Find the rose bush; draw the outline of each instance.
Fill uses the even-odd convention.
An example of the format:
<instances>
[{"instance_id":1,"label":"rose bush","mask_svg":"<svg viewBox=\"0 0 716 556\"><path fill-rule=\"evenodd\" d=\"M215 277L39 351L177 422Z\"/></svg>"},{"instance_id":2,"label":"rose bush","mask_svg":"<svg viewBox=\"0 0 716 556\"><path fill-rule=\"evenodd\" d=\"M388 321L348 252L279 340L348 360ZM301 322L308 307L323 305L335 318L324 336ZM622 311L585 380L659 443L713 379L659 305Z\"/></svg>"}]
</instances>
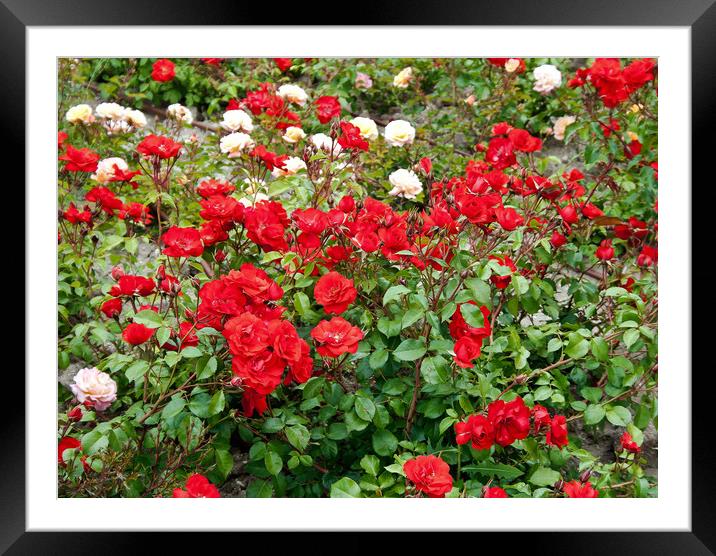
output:
<instances>
[{"instance_id":1,"label":"rose bush","mask_svg":"<svg viewBox=\"0 0 716 556\"><path fill-rule=\"evenodd\" d=\"M250 497L656 497L655 445L645 442L657 425L657 67L654 60L485 59L340 60L322 59L204 59L61 60L58 150L58 316L60 388L58 467L60 496L217 497L238 466Z\"/></svg>"}]
</instances>

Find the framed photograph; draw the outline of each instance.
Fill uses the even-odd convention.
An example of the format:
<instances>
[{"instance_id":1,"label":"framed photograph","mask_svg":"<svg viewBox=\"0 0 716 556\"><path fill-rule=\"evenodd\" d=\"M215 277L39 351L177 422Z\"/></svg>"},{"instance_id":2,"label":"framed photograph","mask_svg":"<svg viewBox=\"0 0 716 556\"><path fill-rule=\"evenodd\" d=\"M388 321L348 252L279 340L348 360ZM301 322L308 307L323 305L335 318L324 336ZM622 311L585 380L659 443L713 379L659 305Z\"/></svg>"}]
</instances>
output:
<instances>
[{"instance_id":1,"label":"framed photograph","mask_svg":"<svg viewBox=\"0 0 716 556\"><path fill-rule=\"evenodd\" d=\"M5 1L1 11L8 80L2 93L13 158L26 160L26 365L24 406L4 416L5 444L1 548L9 554L123 551L137 545L132 532L395 532L492 532L532 551L555 553L712 554L716 548L708 430L708 386L691 362L691 186L708 157L692 157L691 147L711 144L706 122L713 96L716 9L710 2L602 2L597 13L588 2L489 6L398 2L379 12L369 5L355 26L297 20L286 26L271 25L255 7L227 22L236 7L159 3L135 7L83 2L68 9L48 3Z\"/></svg>"}]
</instances>

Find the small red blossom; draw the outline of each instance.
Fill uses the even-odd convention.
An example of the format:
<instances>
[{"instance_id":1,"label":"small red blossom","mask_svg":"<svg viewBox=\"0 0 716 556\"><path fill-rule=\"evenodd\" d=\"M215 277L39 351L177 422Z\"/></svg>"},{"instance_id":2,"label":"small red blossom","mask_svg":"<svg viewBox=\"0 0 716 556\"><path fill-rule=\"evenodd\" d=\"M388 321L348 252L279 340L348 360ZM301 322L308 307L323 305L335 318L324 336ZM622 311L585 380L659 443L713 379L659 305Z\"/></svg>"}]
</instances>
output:
<instances>
[{"instance_id":1,"label":"small red blossom","mask_svg":"<svg viewBox=\"0 0 716 556\"><path fill-rule=\"evenodd\" d=\"M174 63L167 59L158 59L153 63L151 76L153 80L160 82L167 82L172 80L175 76L175 67Z\"/></svg>"},{"instance_id":2,"label":"small red blossom","mask_svg":"<svg viewBox=\"0 0 716 556\"><path fill-rule=\"evenodd\" d=\"M346 353L356 353L359 341L363 339L364 335L362 331L341 317L333 317L330 321L322 320L316 327L312 329L310 334L318 346L317 351L321 356L334 358Z\"/></svg>"},{"instance_id":3,"label":"small red blossom","mask_svg":"<svg viewBox=\"0 0 716 556\"><path fill-rule=\"evenodd\" d=\"M453 480L450 474L449 466L445 461L438 457L433 455L418 456L405 462L403 469L406 475L407 480L414 484L416 490L424 493L433 498L442 498L446 494L452 490Z\"/></svg>"},{"instance_id":4,"label":"small red blossom","mask_svg":"<svg viewBox=\"0 0 716 556\"><path fill-rule=\"evenodd\" d=\"M178 488L174 489L173 494L173 498L220 498L220 494L216 486L209 482L207 478L200 474L192 474L187 480L185 486L186 490Z\"/></svg>"}]
</instances>

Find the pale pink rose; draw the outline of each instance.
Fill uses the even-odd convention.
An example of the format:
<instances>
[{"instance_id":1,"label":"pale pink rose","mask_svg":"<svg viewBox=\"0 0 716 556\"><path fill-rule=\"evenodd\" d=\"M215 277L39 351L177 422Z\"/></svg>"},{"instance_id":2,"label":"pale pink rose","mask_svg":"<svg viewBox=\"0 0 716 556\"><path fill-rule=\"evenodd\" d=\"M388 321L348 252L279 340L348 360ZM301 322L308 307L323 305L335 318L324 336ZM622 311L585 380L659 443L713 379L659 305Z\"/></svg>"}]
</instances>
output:
<instances>
[{"instance_id":1,"label":"pale pink rose","mask_svg":"<svg viewBox=\"0 0 716 556\"><path fill-rule=\"evenodd\" d=\"M355 83L355 87L359 89L370 89L373 84L372 80L370 76L364 73L358 72L356 78Z\"/></svg>"},{"instance_id":2,"label":"pale pink rose","mask_svg":"<svg viewBox=\"0 0 716 556\"><path fill-rule=\"evenodd\" d=\"M74 383L70 386L73 393L80 403L87 401L92 402L96 411L105 411L117 397L117 384L109 375L93 367L94 368L83 368L74 376Z\"/></svg>"}]
</instances>

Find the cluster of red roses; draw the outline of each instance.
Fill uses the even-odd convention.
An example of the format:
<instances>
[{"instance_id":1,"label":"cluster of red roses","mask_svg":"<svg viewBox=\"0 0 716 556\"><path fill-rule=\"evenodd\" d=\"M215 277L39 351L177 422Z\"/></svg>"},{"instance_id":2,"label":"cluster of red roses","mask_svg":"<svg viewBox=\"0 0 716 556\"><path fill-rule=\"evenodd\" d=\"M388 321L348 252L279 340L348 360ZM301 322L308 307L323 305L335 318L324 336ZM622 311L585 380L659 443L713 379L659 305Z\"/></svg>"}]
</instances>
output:
<instances>
[{"instance_id":1,"label":"cluster of red roses","mask_svg":"<svg viewBox=\"0 0 716 556\"><path fill-rule=\"evenodd\" d=\"M629 99L632 94L654 78L655 61L651 59L643 59L635 60L622 69L620 58L597 58L590 67L577 69L575 77L568 82L568 86L572 88L581 87L590 82L596 89L599 97L607 108L612 108Z\"/></svg>"},{"instance_id":2,"label":"cluster of red roses","mask_svg":"<svg viewBox=\"0 0 716 556\"><path fill-rule=\"evenodd\" d=\"M195 473L188 477L185 486L186 490L179 488L174 488L172 498L220 498L220 494L216 486L209 482L209 480L201 474Z\"/></svg>"},{"instance_id":3,"label":"cluster of red roses","mask_svg":"<svg viewBox=\"0 0 716 556\"><path fill-rule=\"evenodd\" d=\"M497 400L489 404L487 410L487 415L479 414L469 416L466 421L460 422L455 425L457 443L461 445L471 442L472 447L479 450L489 449L495 443L503 447L508 446L517 440L526 439L532 429L536 435L545 429L547 445L562 447L568 445L568 435L565 416L560 415L550 416L546 408L536 403L531 411L520 396L509 402ZM533 421L533 427L529 426L531 416Z\"/></svg>"}]
</instances>

